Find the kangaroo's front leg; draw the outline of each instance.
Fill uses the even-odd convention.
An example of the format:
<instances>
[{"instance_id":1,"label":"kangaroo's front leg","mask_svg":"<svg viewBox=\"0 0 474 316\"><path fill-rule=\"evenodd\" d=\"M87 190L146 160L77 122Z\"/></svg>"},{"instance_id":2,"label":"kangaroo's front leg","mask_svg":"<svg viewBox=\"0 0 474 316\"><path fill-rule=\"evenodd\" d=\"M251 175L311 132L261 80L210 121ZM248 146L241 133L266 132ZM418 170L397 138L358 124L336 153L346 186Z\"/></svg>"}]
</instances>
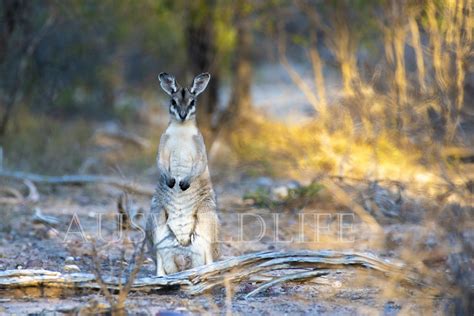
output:
<instances>
[{"instance_id":1,"label":"kangaroo's front leg","mask_svg":"<svg viewBox=\"0 0 474 316\"><path fill-rule=\"evenodd\" d=\"M166 273L164 269L163 259L162 258L158 251L157 250L156 257L156 276L162 276L166 275Z\"/></svg>"},{"instance_id":2,"label":"kangaroo's front leg","mask_svg":"<svg viewBox=\"0 0 474 316\"><path fill-rule=\"evenodd\" d=\"M176 182L174 178L171 174L170 157L171 153L167 145L169 139L169 135L163 134L161 137L160 142L157 160L157 163L161 179L168 187L173 188Z\"/></svg>"},{"instance_id":3,"label":"kangaroo's front leg","mask_svg":"<svg viewBox=\"0 0 474 316\"><path fill-rule=\"evenodd\" d=\"M193 160L193 165L190 171L189 175L182 179L179 184L180 188L184 191L188 189L191 183L205 171L207 166L207 158L206 151L203 139L201 134L193 136L193 142L196 149L196 155Z\"/></svg>"}]
</instances>

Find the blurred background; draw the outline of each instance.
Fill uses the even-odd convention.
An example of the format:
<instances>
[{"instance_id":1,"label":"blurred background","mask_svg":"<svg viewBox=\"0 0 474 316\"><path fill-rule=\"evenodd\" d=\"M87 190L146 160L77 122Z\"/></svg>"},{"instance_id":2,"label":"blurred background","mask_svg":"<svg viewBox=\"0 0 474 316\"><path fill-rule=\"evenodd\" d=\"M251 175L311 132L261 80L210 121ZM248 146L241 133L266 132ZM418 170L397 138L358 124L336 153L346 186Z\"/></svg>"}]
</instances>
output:
<instances>
[{"instance_id":1,"label":"blurred background","mask_svg":"<svg viewBox=\"0 0 474 316\"><path fill-rule=\"evenodd\" d=\"M2 140L4 166L28 171L58 173L85 171L103 171L104 166L129 162L140 169L152 166L160 134L167 123L167 100L158 85L157 74L162 71L173 73L183 85L189 84L195 74L206 71L212 74L210 86L200 100L198 119L217 172L220 160L226 166L244 166L245 173L278 176L304 176L310 178L319 173L376 177L416 177L424 181L432 180L433 169L446 160L471 159L474 115L474 85L472 45L472 1L394 1L384 0L330 1L306 0L238 1L203 0L193 1L86 1L42 1L2 0L1 5L0 54L0 136Z\"/></svg>"},{"instance_id":2,"label":"blurred background","mask_svg":"<svg viewBox=\"0 0 474 316\"><path fill-rule=\"evenodd\" d=\"M303 246L313 248L379 249L381 254L402 258L427 275L446 278L449 290L459 297L450 310L472 310L474 275L472 268L474 241L473 199L474 181L474 107L473 0L191 0L41 0L0 0L0 156L3 169L50 175L93 174L120 176L141 183L155 184L158 175L155 160L160 136L168 124L168 100L158 83L157 75L163 71L174 74L181 85L189 85L196 74L211 72L211 83L198 101L198 124L205 138L213 181L216 186L227 235L235 228L229 216L243 211L280 212L289 216L287 234L298 227L294 219L305 208L354 211L361 225L355 230L358 240L353 244L334 243L335 235L321 243ZM74 210L96 211L95 206L111 207L118 193L107 191L101 201L90 188L76 193L41 187L43 208L50 211L66 205ZM24 230L13 215L0 228L8 240ZM248 248L225 247L224 255L274 248L263 241ZM375 238L362 236L373 231L384 232L383 238ZM140 202L145 209L149 204L148 196ZM63 213L62 220L66 226L70 219ZM430 308L437 309L437 302L429 301ZM25 219L33 211L24 209Z\"/></svg>"}]
</instances>

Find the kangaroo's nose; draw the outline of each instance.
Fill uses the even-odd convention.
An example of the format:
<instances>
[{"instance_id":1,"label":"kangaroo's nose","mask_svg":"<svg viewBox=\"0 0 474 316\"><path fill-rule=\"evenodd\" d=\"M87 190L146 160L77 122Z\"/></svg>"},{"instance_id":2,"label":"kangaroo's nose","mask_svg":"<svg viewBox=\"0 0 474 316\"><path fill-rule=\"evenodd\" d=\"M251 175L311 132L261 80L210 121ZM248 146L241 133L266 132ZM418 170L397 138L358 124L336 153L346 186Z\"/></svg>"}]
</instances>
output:
<instances>
[{"instance_id":1,"label":"kangaroo's nose","mask_svg":"<svg viewBox=\"0 0 474 316\"><path fill-rule=\"evenodd\" d=\"M183 121L186 117L186 113L187 115L186 111L180 111L179 114L180 117Z\"/></svg>"}]
</instances>

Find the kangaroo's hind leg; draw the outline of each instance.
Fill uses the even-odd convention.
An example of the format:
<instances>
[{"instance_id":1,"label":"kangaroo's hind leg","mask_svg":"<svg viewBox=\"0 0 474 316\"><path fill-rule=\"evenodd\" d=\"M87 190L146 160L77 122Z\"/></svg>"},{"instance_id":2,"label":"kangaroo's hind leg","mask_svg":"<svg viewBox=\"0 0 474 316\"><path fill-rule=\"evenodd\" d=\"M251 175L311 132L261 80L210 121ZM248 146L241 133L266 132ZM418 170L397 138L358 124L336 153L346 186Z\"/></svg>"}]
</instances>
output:
<instances>
[{"instance_id":1,"label":"kangaroo's hind leg","mask_svg":"<svg viewBox=\"0 0 474 316\"><path fill-rule=\"evenodd\" d=\"M203 256L203 263L206 264L212 263L218 256L218 227L219 222L216 210L217 209L215 201L209 200L201 204L197 212L196 217L197 222L195 227L193 247L200 250Z\"/></svg>"}]
</instances>

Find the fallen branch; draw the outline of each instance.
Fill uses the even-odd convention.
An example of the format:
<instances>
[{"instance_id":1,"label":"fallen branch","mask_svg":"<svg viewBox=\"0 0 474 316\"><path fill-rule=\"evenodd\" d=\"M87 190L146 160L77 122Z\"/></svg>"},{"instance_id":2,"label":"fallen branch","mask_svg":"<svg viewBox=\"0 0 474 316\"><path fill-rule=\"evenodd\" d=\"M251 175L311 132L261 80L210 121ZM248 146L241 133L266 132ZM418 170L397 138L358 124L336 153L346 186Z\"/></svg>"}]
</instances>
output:
<instances>
[{"instance_id":1,"label":"fallen branch","mask_svg":"<svg viewBox=\"0 0 474 316\"><path fill-rule=\"evenodd\" d=\"M45 215L44 215L39 207L35 207L35 212L32 218L33 223L39 223L44 224L50 226L55 226L59 224L61 224L60 223L59 219L53 216Z\"/></svg>"},{"instance_id":2,"label":"fallen branch","mask_svg":"<svg viewBox=\"0 0 474 316\"><path fill-rule=\"evenodd\" d=\"M25 198L21 192L17 189L8 187L0 188L0 193L3 192L8 195L5 197L0 197L0 204L22 204L31 203L35 204L39 201L40 197L36 187L32 182L28 180L24 180L23 182L28 189L29 192L27 197Z\"/></svg>"},{"instance_id":3,"label":"fallen branch","mask_svg":"<svg viewBox=\"0 0 474 316\"><path fill-rule=\"evenodd\" d=\"M7 187L3 187L1 188L0 189L0 194L2 194L2 196L0 196L0 204L21 204L25 199L21 192L18 190L13 188Z\"/></svg>"},{"instance_id":4,"label":"fallen branch","mask_svg":"<svg viewBox=\"0 0 474 316\"><path fill-rule=\"evenodd\" d=\"M209 265L203 266L171 275L159 277L147 277L137 278L131 286L131 291L172 290L178 288L189 294L199 294L204 292L224 283L226 279L232 282L247 280L254 275L271 271L285 271L297 269L302 270L306 269L309 271L297 273L292 272L286 276L279 276L248 295L250 296L275 284L293 280L302 280L327 274L329 269L360 268L370 269L384 273L396 280L404 281L412 285L425 286L416 274L410 272L404 264L391 262L370 254L356 252L320 251L304 251L272 252L264 252L248 254L237 257L228 258ZM68 289L98 290L105 284L108 289L116 291L125 280L113 277L105 277L98 283L94 274L86 273L80 273L64 274L57 272L42 270L7 270L0 273L0 293L10 290L32 287L48 287Z\"/></svg>"},{"instance_id":5,"label":"fallen branch","mask_svg":"<svg viewBox=\"0 0 474 316\"><path fill-rule=\"evenodd\" d=\"M36 187L33 182L27 179L26 179L22 182L28 187L29 193L26 199L28 201L33 203L37 203L39 201L40 197L40 196Z\"/></svg>"},{"instance_id":6,"label":"fallen branch","mask_svg":"<svg viewBox=\"0 0 474 316\"><path fill-rule=\"evenodd\" d=\"M132 133L121 130L119 126L113 125L108 125L108 126L98 129L93 136L96 140L96 142L105 142L108 140L117 141L131 144L138 147L142 149L147 149L151 147L150 141L142 137Z\"/></svg>"},{"instance_id":7,"label":"fallen branch","mask_svg":"<svg viewBox=\"0 0 474 316\"><path fill-rule=\"evenodd\" d=\"M286 282L291 281L296 281L296 280L300 281L321 276L328 275L330 272L323 270L311 270L313 271L308 271L297 273L287 275L270 281L265 283L256 289L246 295L245 298L247 299L275 285Z\"/></svg>"},{"instance_id":8,"label":"fallen branch","mask_svg":"<svg viewBox=\"0 0 474 316\"><path fill-rule=\"evenodd\" d=\"M135 183L128 180L115 177L99 175L74 175L52 176L48 176L17 171L0 170L0 177L1 177L19 180L28 180L35 183L39 183L55 185L70 185L95 184L99 183L111 185L125 190L129 192L148 196L152 196L154 192L153 187Z\"/></svg>"}]
</instances>

